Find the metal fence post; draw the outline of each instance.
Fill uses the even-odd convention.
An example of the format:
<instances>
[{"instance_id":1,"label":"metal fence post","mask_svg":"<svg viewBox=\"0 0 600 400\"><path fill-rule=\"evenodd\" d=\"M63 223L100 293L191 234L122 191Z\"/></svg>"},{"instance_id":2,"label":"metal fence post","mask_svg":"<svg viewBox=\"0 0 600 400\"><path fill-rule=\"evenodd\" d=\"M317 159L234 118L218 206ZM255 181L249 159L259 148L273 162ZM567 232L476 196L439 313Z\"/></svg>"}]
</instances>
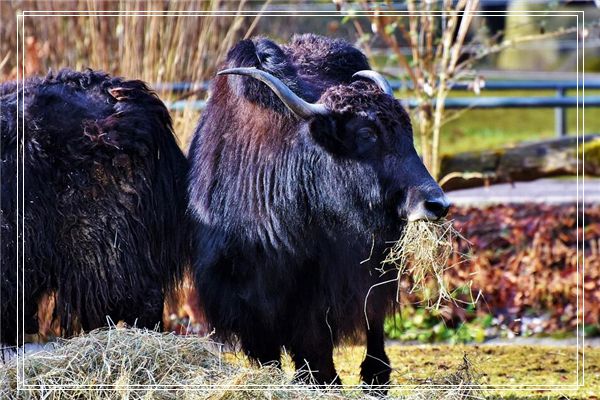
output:
<instances>
[{"instance_id":1,"label":"metal fence post","mask_svg":"<svg viewBox=\"0 0 600 400\"><path fill-rule=\"evenodd\" d=\"M555 107L555 133L557 137L563 137L567 135L567 125L566 112L566 108L562 107ZM557 90L557 97L561 98L565 96L567 90L563 87L559 87Z\"/></svg>"}]
</instances>

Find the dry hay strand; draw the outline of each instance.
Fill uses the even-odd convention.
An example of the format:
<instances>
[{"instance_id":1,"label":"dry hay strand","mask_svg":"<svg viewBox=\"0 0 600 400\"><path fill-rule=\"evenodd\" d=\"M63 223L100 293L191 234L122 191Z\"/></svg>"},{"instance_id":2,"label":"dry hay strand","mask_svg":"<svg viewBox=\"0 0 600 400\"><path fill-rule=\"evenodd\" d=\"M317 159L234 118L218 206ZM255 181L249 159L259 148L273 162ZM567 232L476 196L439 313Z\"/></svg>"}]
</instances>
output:
<instances>
[{"instance_id":1,"label":"dry hay strand","mask_svg":"<svg viewBox=\"0 0 600 400\"><path fill-rule=\"evenodd\" d=\"M337 399L347 397L298 385L289 386L291 379L279 369L271 366L252 368L224 361L219 345L208 338L161 333L134 328L114 328L95 330L87 334L68 339L59 339L52 350L32 353L19 358L18 369L16 357L0 368L0 399L124 399L129 398L162 399L250 399L258 398L281 399L320 398ZM17 376L21 385L33 385L29 388L17 391Z\"/></svg>"},{"instance_id":2,"label":"dry hay strand","mask_svg":"<svg viewBox=\"0 0 600 400\"><path fill-rule=\"evenodd\" d=\"M475 369L465 353L462 362L455 372L447 374L443 374L424 380L420 384L415 390L412 395L408 396L407 400L473 400L484 399L488 396L482 388L482 374Z\"/></svg>"},{"instance_id":3,"label":"dry hay strand","mask_svg":"<svg viewBox=\"0 0 600 400\"><path fill-rule=\"evenodd\" d=\"M444 301L454 301L454 297L444 278L444 272L458 264L449 265L450 258L455 254L454 243L458 237L466 241L454 227L451 221L415 221L407 224L399 240L395 242L389 249L387 255L382 264L382 273L390 272L389 266L393 267L391 271L397 271L397 277L391 281L398 282L397 303L401 292L400 284L402 276L408 276L411 280L411 287L408 293L416 293L420 295L427 306L438 308ZM459 258L464 259L465 254L459 254Z\"/></svg>"}]
</instances>

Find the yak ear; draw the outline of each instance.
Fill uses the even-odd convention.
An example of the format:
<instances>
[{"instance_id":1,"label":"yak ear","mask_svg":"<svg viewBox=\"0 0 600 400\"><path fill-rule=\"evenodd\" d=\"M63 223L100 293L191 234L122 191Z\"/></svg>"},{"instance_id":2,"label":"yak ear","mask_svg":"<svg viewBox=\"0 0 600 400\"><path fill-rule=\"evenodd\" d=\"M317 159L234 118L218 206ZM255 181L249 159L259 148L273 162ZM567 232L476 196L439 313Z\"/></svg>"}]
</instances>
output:
<instances>
[{"instance_id":1,"label":"yak ear","mask_svg":"<svg viewBox=\"0 0 600 400\"><path fill-rule=\"evenodd\" d=\"M310 133L315 142L329 152L337 155L341 155L345 152L347 145L342 134L342 129L340 129L339 122L335 120L332 116L326 115L320 115L314 117L309 124Z\"/></svg>"}]
</instances>

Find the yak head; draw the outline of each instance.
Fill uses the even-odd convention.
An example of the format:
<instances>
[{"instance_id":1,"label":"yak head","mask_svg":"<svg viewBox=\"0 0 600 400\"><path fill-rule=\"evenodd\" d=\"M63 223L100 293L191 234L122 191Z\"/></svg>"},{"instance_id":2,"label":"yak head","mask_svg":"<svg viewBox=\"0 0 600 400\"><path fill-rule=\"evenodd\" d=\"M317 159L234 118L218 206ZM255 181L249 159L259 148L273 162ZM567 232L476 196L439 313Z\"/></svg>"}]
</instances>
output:
<instances>
[{"instance_id":1,"label":"yak head","mask_svg":"<svg viewBox=\"0 0 600 400\"><path fill-rule=\"evenodd\" d=\"M415 150L411 125L409 116L393 95L390 85L382 75L372 70L355 72L352 83L328 87L316 103L309 103L290 90L281 80L265 71L254 68L232 68L221 71L219 75L232 74L249 76L266 84L299 119L305 120L313 140L334 156L353 160L370 170L381 194L381 206L388 212L403 221L436 220L443 218L447 214L450 204L440 187L429 173Z\"/></svg>"}]
</instances>

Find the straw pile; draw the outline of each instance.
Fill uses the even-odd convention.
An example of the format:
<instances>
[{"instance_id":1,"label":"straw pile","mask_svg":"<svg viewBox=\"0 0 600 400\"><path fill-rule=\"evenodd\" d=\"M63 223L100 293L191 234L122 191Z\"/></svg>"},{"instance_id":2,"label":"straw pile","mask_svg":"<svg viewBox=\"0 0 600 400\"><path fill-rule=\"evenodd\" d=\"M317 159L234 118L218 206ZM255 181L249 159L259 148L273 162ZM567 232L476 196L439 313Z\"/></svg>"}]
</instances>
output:
<instances>
[{"instance_id":1,"label":"straw pile","mask_svg":"<svg viewBox=\"0 0 600 400\"><path fill-rule=\"evenodd\" d=\"M129 398L162 399L250 399L258 398L281 399L296 399L312 397L342 398L334 393L324 394L299 385L290 386L291 379L284 372L272 367L252 368L224 361L217 344L206 338L162 333L132 328L119 328L98 330L67 340L61 338L53 350L33 353L22 358L19 367L24 369L24 377L19 374L15 358L0 368L0 399L125 399ZM35 385L31 389L16 391L17 373L22 384ZM257 392L257 385L266 386Z\"/></svg>"},{"instance_id":2,"label":"straw pile","mask_svg":"<svg viewBox=\"0 0 600 400\"><path fill-rule=\"evenodd\" d=\"M407 224L402 235L399 240L395 242L389 250L386 258L383 262L383 268L388 274L391 270L384 268L391 265L397 274L398 288L398 296L400 296L401 288L401 277L407 277L411 282L409 292L418 294L427 306L439 307L442 302L453 300L452 293L444 279L444 272L453 266L448 261L454 253L454 243L458 237L462 238L460 234L453 226L451 221L434 222L430 221L415 221Z\"/></svg>"},{"instance_id":3,"label":"straw pile","mask_svg":"<svg viewBox=\"0 0 600 400\"><path fill-rule=\"evenodd\" d=\"M292 383L292 375L273 367L253 368L224 359L219 346L207 338L161 333L133 328L114 328L93 331L87 334L69 339L60 339L51 350L28 354L19 359L19 369L23 369L23 375L17 370L16 358L0 366L0 399L194 399L346 399L369 398L359 388L351 386L340 391L324 390ZM473 398L473 390L463 387L432 391L431 384L468 385L470 377L459 371L460 375L424 382L407 398L414 399L442 398L455 400ZM26 389L16 391L18 374L21 385L32 385Z\"/></svg>"}]
</instances>

